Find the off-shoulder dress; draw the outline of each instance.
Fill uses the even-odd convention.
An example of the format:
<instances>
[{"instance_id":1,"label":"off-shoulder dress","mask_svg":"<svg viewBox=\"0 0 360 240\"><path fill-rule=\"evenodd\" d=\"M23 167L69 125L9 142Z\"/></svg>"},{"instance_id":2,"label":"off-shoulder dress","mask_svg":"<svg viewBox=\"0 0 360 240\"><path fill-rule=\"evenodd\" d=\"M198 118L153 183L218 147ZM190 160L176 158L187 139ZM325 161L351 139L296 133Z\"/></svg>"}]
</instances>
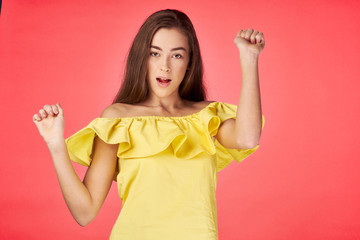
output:
<instances>
[{"instance_id":1,"label":"off-shoulder dress","mask_svg":"<svg viewBox=\"0 0 360 240\"><path fill-rule=\"evenodd\" d=\"M217 173L231 163L234 159L239 162L255 152L259 145L251 149L229 149L224 147L214 138L221 123L230 118L236 119L237 106L228 103L218 102L212 102L198 112L190 115L178 117L149 116L118 118L96 118L85 127L66 139L66 143L71 160L86 166L91 165L94 137L97 136L107 143L112 144L119 144L117 153L118 161L114 180L117 181L118 190L122 203L121 211L110 235L110 239L117 240L218 240L217 211L215 190L217 185ZM264 116L262 116L262 129L264 126Z\"/></svg>"}]
</instances>

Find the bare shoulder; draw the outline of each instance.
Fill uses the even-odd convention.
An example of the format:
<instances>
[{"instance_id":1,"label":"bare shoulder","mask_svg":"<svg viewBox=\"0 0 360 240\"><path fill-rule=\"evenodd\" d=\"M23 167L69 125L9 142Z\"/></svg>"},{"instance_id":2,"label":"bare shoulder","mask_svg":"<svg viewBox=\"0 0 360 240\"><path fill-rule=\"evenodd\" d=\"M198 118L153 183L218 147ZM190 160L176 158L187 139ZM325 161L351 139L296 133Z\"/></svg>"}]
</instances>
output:
<instances>
[{"instance_id":1,"label":"bare shoulder","mask_svg":"<svg viewBox=\"0 0 360 240\"><path fill-rule=\"evenodd\" d=\"M114 118L127 117L131 116L133 111L134 111L134 105L122 103L114 103L105 108L101 114L100 117L105 118Z\"/></svg>"},{"instance_id":2,"label":"bare shoulder","mask_svg":"<svg viewBox=\"0 0 360 240\"><path fill-rule=\"evenodd\" d=\"M145 107L141 105L133 104L117 103L113 103L115 104L110 105L103 110L100 117L105 118L122 118L138 116L159 115L159 114L152 109L148 107ZM188 106L178 113L179 115L180 116L192 114L200 111L215 101L199 101L201 102L186 101Z\"/></svg>"}]
</instances>

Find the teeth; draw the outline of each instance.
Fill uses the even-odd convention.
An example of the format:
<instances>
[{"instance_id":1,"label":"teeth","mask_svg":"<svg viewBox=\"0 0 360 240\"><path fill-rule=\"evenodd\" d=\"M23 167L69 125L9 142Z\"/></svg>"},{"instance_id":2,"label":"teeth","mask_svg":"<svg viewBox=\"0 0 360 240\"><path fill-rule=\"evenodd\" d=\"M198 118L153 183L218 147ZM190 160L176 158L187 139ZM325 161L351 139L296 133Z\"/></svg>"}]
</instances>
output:
<instances>
[{"instance_id":1,"label":"teeth","mask_svg":"<svg viewBox=\"0 0 360 240\"><path fill-rule=\"evenodd\" d=\"M170 79L166 78L157 78L157 80L169 80L170 82Z\"/></svg>"}]
</instances>

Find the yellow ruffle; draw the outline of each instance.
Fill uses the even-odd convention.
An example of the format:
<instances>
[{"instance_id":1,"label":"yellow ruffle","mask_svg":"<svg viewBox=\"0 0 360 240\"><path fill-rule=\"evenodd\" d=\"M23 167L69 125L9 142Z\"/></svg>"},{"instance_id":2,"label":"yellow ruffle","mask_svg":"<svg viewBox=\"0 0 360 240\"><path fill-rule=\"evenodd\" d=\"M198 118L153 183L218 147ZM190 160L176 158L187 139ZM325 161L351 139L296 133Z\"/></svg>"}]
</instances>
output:
<instances>
[{"instance_id":1,"label":"yellow ruffle","mask_svg":"<svg viewBox=\"0 0 360 240\"><path fill-rule=\"evenodd\" d=\"M215 139L215 145L211 138L216 134L221 123L226 120L231 118L235 119L237 106L231 104L219 102L212 102L199 112L191 115L180 117L173 117L151 116L124 118L97 118L92 121L85 127L65 140L71 160L76 162L85 166L89 166L92 158L94 137L97 136L105 142L111 144L119 144L118 150L117 154L118 158L140 158L155 155L170 147L172 148L175 156L179 158L191 159L200 154L216 154L217 158L217 171L221 170L231 163L234 158L238 163L258 149L259 145L251 149L229 149L224 147ZM262 127L264 127L265 118L262 115Z\"/></svg>"},{"instance_id":2,"label":"yellow ruffle","mask_svg":"<svg viewBox=\"0 0 360 240\"><path fill-rule=\"evenodd\" d=\"M215 136L221 123L226 120L231 118L236 119L237 106L232 104L217 102L213 103L215 104L211 104L200 112L200 116L202 120L208 127L208 132L210 136ZM258 149L259 145L253 148L249 149L232 149L226 148L220 144L216 139L215 144L217 160L217 170L218 172L223 169L227 166L235 159L238 163L250 155ZM265 123L265 119L262 114L262 130Z\"/></svg>"}]
</instances>

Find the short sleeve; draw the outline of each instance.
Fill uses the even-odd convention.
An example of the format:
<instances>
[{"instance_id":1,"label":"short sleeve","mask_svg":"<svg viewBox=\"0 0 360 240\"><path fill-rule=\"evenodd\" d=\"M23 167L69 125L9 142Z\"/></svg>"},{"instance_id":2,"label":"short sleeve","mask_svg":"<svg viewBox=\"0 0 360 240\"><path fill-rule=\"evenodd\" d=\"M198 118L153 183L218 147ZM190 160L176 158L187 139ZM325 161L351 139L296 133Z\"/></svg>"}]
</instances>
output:
<instances>
[{"instance_id":1,"label":"short sleeve","mask_svg":"<svg viewBox=\"0 0 360 240\"><path fill-rule=\"evenodd\" d=\"M220 102L216 102L211 105L201 113L202 120L206 125L208 132L210 136L215 136L222 122L226 120L231 118L236 119L237 106L232 104ZM217 161L217 171L219 172L231 163L235 159L239 163L253 153L259 148L259 144L253 148L249 149L233 149L225 148L219 141L215 140L215 144ZM262 129L264 128L265 120L264 114L262 117Z\"/></svg>"},{"instance_id":2,"label":"short sleeve","mask_svg":"<svg viewBox=\"0 0 360 240\"><path fill-rule=\"evenodd\" d=\"M85 166L90 166L93 153L93 145L95 137L98 136L100 139L109 144L119 144L117 155L118 155L127 150L130 146L129 136L128 131L128 126L127 122L121 119L109 118L96 118L85 127L66 139L65 140L70 159L75 162ZM119 172L118 166L115 172Z\"/></svg>"}]
</instances>

